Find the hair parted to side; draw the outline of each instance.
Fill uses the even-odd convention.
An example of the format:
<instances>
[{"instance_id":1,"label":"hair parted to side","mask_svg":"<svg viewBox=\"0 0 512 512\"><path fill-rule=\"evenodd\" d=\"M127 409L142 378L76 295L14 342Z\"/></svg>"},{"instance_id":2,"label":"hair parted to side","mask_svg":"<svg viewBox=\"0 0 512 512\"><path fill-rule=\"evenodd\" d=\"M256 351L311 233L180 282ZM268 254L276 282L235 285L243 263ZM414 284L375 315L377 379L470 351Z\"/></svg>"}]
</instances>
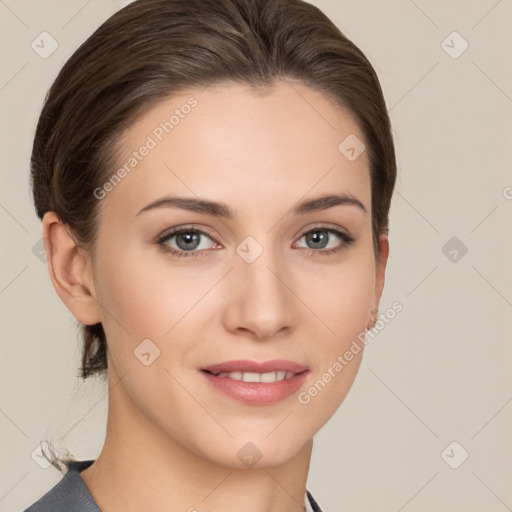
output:
<instances>
[{"instance_id":1,"label":"hair parted to side","mask_svg":"<svg viewBox=\"0 0 512 512\"><path fill-rule=\"evenodd\" d=\"M137 0L111 16L83 43L65 64L48 92L36 129L31 160L31 183L36 212L41 220L47 211L55 211L74 237L78 246L93 253L100 204L93 191L105 182L119 164L117 146L123 132L154 104L188 88L233 82L257 87L270 86L278 79L298 81L325 94L333 101L352 113L364 135L369 158L372 189L372 233L375 254L379 252L379 234L388 232L390 204L396 177L395 153L389 117L377 75L364 54L316 7L300 0ZM106 339L102 324L82 325L83 349L80 377L84 379L95 374L105 375L107 370Z\"/></svg>"}]
</instances>

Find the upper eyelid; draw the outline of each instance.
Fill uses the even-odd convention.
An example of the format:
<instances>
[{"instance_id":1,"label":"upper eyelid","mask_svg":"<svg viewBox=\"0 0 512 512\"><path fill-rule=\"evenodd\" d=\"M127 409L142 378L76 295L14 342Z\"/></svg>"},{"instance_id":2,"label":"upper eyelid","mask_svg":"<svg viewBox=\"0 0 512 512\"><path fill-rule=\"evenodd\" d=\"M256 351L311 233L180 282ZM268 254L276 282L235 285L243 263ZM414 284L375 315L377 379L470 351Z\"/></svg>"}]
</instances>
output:
<instances>
[{"instance_id":1,"label":"upper eyelid","mask_svg":"<svg viewBox=\"0 0 512 512\"><path fill-rule=\"evenodd\" d=\"M190 226L184 225L186 226L180 226L173 228L168 231L167 230L157 237L157 241L162 241L170 238L182 232L194 231L207 236L213 240L217 243L215 235L209 233L206 229Z\"/></svg>"}]
</instances>

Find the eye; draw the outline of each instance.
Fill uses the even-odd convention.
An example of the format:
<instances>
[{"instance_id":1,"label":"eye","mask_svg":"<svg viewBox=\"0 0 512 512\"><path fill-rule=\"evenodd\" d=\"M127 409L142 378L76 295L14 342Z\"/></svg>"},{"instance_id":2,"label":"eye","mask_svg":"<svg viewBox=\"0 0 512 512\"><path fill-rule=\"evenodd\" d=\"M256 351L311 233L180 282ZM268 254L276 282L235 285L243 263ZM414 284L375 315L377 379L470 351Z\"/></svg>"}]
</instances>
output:
<instances>
[{"instance_id":1,"label":"eye","mask_svg":"<svg viewBox=\"0 0 512 512\"><path fill-rule=\"evenodd\" d=\"M183 226L165 234L157 239L156 243L163 251L176 258L187 257L195 257L207 255L210 243L203 243L205 238L210 239L215 246L220 246L213 238L213 236L202 230L195 228ZM326 255L338 252L355 242L354 238L340 230L325 226L316 226L303 234L299 241L304 238L311 247L302 248L309 255ZM339 243L332 248L332 238L342 240L341 244ZM292 247L297 247L296 242Z\"/></svg>"},{"instance_id":2,"label":"eye","mask_svg":"<svg viewBox=\"0 0 512 512\"><path fill-rule=\"evenodd\" d=\"M305 250L308 255L328 255L338 252L351 245L355 242L355 239L346 233L336 229L324 226L316 226L304 233L300 240L304 238L311 247L306 247ZM328 247L334 237L342 240L343 243Z\"/></svg>"},{"instance_id":3,"label":"eye","mask_svg":"<svg viewBox=\"0 0 512 512\"><path fill-rule=\"evenodd\" d=\"M157 244L161 247L162 250L169 253L173 256L180 257L196 257L204 253L202 251L208 248L208 244L203 244L201 239L205 237L212 240L212 237L204 231L194 228L181 227L173 230L157 240ZM168 243L174 239L176 240L172 243Z\"/></svg>"}]
</instances>

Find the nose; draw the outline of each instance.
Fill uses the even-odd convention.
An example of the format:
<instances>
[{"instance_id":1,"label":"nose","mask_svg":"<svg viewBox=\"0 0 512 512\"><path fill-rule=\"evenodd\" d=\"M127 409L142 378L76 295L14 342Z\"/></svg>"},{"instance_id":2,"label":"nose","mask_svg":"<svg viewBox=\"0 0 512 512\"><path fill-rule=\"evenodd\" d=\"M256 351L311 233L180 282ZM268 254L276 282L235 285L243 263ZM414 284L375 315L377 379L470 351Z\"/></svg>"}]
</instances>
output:
<instances>
[{"instance_id":1,"label":"nose","mask_svg":"<svg viewBox=\"0 0 512 512\"><path fill-rule=\"evenodd\" d=\"M262 254L254 261L250 263L237 256L234 269L229 273L227 285L229 290L224 315L224 322L227 329L231 332L238 334L242 333L249 334L255 339L264 340L274 337L280 333L288 331L294 327L297 317L296 307L297 299L293 292L293 284L290 274L277 261L271 250L264 250Z\"/></svg>"}]
</instances>

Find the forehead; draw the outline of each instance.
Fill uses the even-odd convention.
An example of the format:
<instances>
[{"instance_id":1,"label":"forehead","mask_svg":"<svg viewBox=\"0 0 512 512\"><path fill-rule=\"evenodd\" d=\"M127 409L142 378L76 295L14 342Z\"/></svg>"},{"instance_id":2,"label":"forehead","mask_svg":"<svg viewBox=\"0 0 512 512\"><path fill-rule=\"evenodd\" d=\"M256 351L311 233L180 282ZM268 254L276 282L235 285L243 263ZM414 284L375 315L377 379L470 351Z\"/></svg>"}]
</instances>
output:
<instances>
[{"instance_id":1,"label":"forehead","mask_svg":"<svg viewBox=\"0 0 512 512\"><path fill-rule=\"evenodd\" d=\"M134 123L121 139L118 166L125 169L122 179L109 194L108 202L122 202L137 211L150 201L166 194L204 197L236 203L233 210L258 201L296 202L305 196L333 191L350 193L361 198L369 210L370 185L367 152L363 151L357 158L347 158L346 140L359 152L365 143L363 135L353 115L330 100L328 96L303 85L277 82L273 87L254 89L247 85L225 84L204 89L188 90L161 101L150 108Z\"/></svg>"}]
</instances>

